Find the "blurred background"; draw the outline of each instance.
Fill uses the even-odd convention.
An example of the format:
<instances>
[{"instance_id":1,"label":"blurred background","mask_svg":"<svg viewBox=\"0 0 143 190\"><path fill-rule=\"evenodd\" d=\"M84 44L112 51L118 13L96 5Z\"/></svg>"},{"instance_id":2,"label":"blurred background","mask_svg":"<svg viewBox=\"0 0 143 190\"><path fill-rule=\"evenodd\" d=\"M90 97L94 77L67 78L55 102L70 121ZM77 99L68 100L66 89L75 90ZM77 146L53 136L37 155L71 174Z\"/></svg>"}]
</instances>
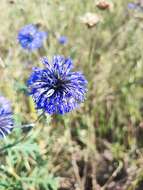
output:
<instances>
[{"instance_id":1,"label":"blurred background","mask_svg":"<svg viewBox=\"0 0 143 190\"><path fill-rule=\"evenodd\" d=\"M143 190L143 81L143 10L141 1L131 2L127 0L98 0L100 1L89 0L0 0L0 7L0 94L8 98L12 104L15 122L15 128L11 134L5 139L0 139L0 190ZM31 128L21 129L19 126L27 124L32 124L37 118L39 114L35 109L33 101L27 94L27 80L31 73L32 67L41 66L40 57L45 56L50 58L56 54L61 54L72 57L76 69L82 71L88 80L88 91L85 102L76 110L63 116L57 115L53 117L46 115ZM33 52L24 51L18 42L17 37L19 30L24 26L31 23L37 26L40 30L48 32L48 36L44 43L43 47ZM58 40L60 36L66 36L66 42L62 43ZM135 3L134 6L129 7L128 3Z\"/></svg>"}]
</instances>

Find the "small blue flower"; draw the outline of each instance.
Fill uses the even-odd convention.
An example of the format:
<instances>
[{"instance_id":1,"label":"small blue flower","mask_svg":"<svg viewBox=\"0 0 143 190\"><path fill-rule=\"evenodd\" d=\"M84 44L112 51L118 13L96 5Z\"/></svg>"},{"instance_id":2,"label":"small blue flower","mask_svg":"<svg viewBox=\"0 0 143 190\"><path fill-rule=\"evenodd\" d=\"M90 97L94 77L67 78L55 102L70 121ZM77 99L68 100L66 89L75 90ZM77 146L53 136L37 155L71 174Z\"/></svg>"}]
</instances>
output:
<instances>
[{"instance_id":1,"label":"small blue flower","mask_svg":"<svg viewBox=\"0 0 143 190\"><path fill-rule=\"evenodd\" d=\"M22 48L26 49L30 51L33 51L41 47L42 47L44 39L46 39L47 35L47 33L45 32L39 31L37 27L35 25L31 24L25 26L19 31L18 36L18 40L22 47Z\"/></svg>"},{"instance_id":2,"label":"small blue flower","mask_svg":"<svg viewBox=\"0 0 143 190\"><path fill-rule=\"evenodd\" d=\"M71 111L75 108L82 102L83 102L85 98L85 94L87 90L87 82L84 76L81 72L74 72L70 70L73 68L73 64L71 58L66 58L63 56L58 55L53 57L52 62L51 60L50 64L47 58L42 58L42 61L45 66L45 68L44 69L38 68L34 68L33 72L30 77L28 81L29 91L30 89L30 94L33 98L37 109L42 109L48 113L51 114L64 114Z\"/></svg>"},{"instance_id":3,"label":"small blue flower","mask_svg":"<svg viewBox=\"0 0 143 190\"><path fill-rule=\"evenodd\" d=\"M12 131L13 127L13 116L12 114L10 101L5 98L6 97L0 96L0 138L4 137Z\"/></svg>"},{"instance_id":4,"label":"small blue flower","mask_svg":"<svg viewBox=\"0 0 143 190\"><path fill-rule=\"evenodd\" d=\"M139 3L130 2L132 3L128 3L128 9L132 10L136 10L142 12L143 12L143 5L142 7L141 3L137 2Z\"/></svg>"},{"instance_id":5,"label":"small blue flower","mask_svg":"<svg viewBox=\"0 0 143 190\"><path fill-rule=\"evenodd\" d=\"M138 6L134 3L128 3L128 9L136 9L137 7Z\"/></svg>"},{"instance_id":6,"label":"small blue flower","mask_svg":"<svg viewBox=\"0 0 143 190\"><path fill-rule=\"evenodd\" d=\"M63 45L67 44L68 42L68 38L65 36L60 36L58 40L59 43Z\"/></svg>"}]
</instances>

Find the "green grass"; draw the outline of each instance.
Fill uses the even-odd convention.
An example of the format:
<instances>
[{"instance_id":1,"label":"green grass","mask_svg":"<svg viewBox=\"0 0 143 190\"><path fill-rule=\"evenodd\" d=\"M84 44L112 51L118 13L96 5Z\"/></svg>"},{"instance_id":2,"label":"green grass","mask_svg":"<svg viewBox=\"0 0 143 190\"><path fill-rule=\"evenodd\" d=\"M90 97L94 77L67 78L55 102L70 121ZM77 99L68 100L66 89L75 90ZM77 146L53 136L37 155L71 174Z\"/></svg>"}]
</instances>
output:
<instances>
[{"instance_id":1,"label":"green grass","mask_svg":"<svg viewBox=\"0 0 143 190\"><path fill-rule=\"evenodd\" d=\"M1 76L0 89L0 93L4 95L11 100L15 119L15 126L17 126L9 136L5 139L0 141L0 190L65 190L85 190L116 190L120 188L122 190L143 190L143 125L142 121L143 109L143 13L135 11L131 11L127 10L127 2L123 0L113 0L113 10L100 11L96 6L96 1L90 0L13 0L1 0L0 5L0 70ZM34 108L34 104L31 98L27 94L27 89L26 82L31 72L31 68L37 66L42 66L39 60L42 55L51 57L55 54L61 54L72 57L76 68L84 73L88 81L88 91L86 100L79 109L63 116L59 116L51 117L47 115L39 121L36 124L31 130L27 131L17 128L22 124L31 124L36 120L39 114ZM29 23L38 24L42 30L49 31L48 41L45 43L43 48L33 53L28 53L21 49L17 41L17 34L20 28ZM98 23L95 27L89 28L81 22L80 17L88 12L92 12L102 16L102 22ZM64 46L59 45L54 34L61 35L66 35L69 40L68 44ZM14 143L20 140L26 134L25 138L16 144Z\"/></svg>"}]
</instances>

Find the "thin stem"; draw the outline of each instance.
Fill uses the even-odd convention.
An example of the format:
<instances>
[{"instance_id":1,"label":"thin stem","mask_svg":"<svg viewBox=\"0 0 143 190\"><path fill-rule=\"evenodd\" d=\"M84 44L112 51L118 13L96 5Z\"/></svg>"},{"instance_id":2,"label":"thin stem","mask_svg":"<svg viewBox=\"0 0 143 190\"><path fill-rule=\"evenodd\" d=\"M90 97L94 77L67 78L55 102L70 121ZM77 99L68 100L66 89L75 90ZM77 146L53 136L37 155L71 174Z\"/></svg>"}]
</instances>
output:
<instances>
[{"instance_id":1,"label":"thin stem","mask_svg":"<svg viewBox=\"0 0 143 190\"><path fill-rule=\"evenodd\" d=\"M123 165L122 161L119 161L119 164L117 168L112 174L108 180L101 189L101 190L105 190L108 186L113 180L121 170L123 166Z\"/></svg>"}]
</instances>

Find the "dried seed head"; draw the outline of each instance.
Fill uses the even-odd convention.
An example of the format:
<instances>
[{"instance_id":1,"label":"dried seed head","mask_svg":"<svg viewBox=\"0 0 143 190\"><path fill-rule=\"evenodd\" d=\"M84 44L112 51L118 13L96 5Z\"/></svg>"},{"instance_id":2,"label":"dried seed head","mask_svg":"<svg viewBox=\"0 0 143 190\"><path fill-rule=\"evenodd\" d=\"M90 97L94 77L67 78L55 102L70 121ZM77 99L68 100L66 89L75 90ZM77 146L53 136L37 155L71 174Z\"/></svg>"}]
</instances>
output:
<instances>
[{"instance_id":1,"label":"dried seed head","mask_svg":"<svg viewBox=\"0 0 143 190\"><path fill-rule=\"evenodd\" d=\"M95 26L96 25L102 20L100 16L94 13L88 12L80 18L81 22L85 24L90 28Z\"/></svg>"},{"instance_id":2,"label":"dried seed head","mask_svg":"<svg viewBox=\"0 0 143 190\"><path fill-rule=\"evenodd\" d=\"M106 10L109 9L107 10L111 9L110 10L113 8L113 4L110 2L106 0L100 0L96 3L96 7L97 7L101 10Z\"/></svg>"}]
</instances>

